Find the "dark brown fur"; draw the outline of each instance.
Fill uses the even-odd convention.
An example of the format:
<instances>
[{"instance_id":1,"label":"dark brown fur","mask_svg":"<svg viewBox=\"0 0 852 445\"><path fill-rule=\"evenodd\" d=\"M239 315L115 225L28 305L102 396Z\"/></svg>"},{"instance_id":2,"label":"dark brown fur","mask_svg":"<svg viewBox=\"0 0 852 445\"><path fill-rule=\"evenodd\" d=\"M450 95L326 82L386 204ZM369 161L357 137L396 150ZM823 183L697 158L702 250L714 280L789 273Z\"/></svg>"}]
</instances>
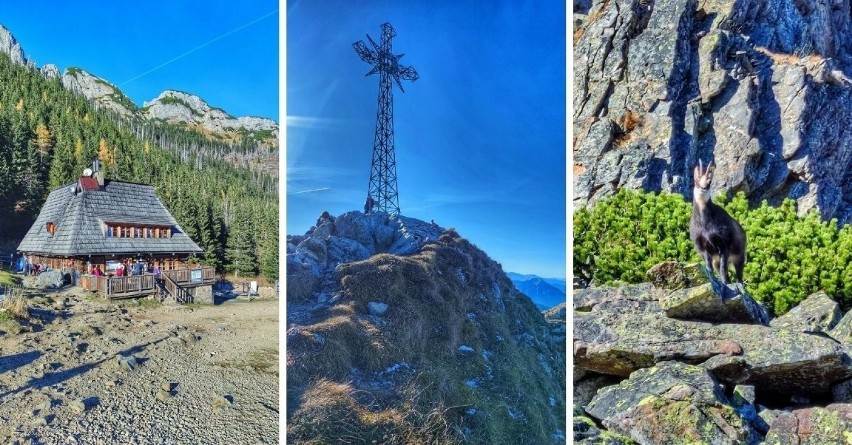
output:
<instances>
[{"instance_id":1,"label":"dark brown fur","mask_svg":"<svg viewBox=\"0 0 852 445\"><path fill-rule=\"evenodd\" d=\"M746 241L745 233L739 223L735 220L723 209L713 203L710 199L710 186L715 165L711 162L706 171L702 171L703 165L696 166L694 172L693 208L690 225L690 237L711 273L718 272L724 284L728 284L728 262L733 263L736 273L737 282L742 283L742 275L746 257L745 253Z\"/></svg>"}]
</instances>

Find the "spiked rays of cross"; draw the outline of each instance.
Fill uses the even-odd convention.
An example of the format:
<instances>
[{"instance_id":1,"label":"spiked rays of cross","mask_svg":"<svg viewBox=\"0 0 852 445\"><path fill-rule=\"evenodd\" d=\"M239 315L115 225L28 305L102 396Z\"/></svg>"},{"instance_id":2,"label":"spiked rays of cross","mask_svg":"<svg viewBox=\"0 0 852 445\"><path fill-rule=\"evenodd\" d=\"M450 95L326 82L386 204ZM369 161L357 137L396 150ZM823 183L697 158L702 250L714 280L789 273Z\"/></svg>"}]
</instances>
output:
<instances>
[{"instance_id":1,"label":"spiked rays of cross","mask_svg":"<svg viewBox=\"0 0 852 445\"><path fill-rule=\"evenodd\" d=\"M367 76L378 73L383 73L391 76L399 87L401 91L405 92L400 80L407 80L414 81L420 78L414 68L410 66L401 66L398 62L405 54L394 55L391 51L392 44L391 39L397 34L389 22L381 25L382 31L381 44L377 44L368 34L367 37L372 46L371 50L363 41L359 41L353 44L354 47L360 58L373 66L372 70L366 74Z\"/></svg>"}]
</instances>

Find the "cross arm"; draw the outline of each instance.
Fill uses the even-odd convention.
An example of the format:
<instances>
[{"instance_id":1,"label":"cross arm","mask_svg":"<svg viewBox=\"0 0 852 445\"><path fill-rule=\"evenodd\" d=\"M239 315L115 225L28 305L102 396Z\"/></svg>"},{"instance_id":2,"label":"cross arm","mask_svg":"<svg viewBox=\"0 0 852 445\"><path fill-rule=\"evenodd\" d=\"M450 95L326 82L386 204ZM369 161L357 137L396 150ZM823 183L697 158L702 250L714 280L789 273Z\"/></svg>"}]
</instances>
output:
<instances>
[{"instance_id":1,"label":"cross arm","mask_svg":"<svg viewBox=\"0 0 852 445\"><path fill-rule=\"evenodd\" d=\"M354 49L362 60L372 65L376 65L378 61L376 53L368 48L363 41L358 41L353 44Z\"/></svg>"}]
</instances>

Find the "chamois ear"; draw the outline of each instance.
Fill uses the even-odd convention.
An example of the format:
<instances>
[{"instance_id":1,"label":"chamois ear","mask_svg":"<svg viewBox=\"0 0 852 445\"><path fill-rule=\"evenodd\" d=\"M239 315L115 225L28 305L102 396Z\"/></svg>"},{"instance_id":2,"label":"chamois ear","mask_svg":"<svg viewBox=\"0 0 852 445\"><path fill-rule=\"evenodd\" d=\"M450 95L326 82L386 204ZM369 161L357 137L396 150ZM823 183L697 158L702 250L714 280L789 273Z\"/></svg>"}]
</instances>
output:
<instances>
[{"instance_id":1,"label":"chamois ear","mask_svg":"<svg viewBox=\"0 0 852 445\"><path fill-rule=\"evenodd\" d=\"M712 160L706 171L706 174L710 180L711 179L716 166L715 165L715 164Z\"/></svg>"},{"instance_id":2,"label":"chamois ear","mask_svg":"<svg viewBox=\"0 0 852 445\"><path fill-rule=\"evenodd\" d=\"M694 168L694 182L698 183L700 176L701 178L701 173L698 165L697 164Z\"/></svg>"}]
</instances>

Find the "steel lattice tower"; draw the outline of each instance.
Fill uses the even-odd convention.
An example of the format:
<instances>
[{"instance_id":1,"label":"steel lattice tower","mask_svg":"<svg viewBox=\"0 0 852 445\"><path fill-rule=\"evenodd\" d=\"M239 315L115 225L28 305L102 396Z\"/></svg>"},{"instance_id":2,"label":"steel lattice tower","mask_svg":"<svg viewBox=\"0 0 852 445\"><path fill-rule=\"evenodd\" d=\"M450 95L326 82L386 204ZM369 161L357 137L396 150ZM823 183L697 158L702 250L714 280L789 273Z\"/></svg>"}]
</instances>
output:
<instances>
[{"instance_id":1,"label":"steel lattice tower","mask_svg":"<svg viewBox=\"0 0 852 445\"><path fill-rule=\"evenodd\" d=\"M397 190L397 179L394 149L392 89L391 79L393 79L403 93L402 80L416 81L419 77L414 68L401 66L398 62L404 54L394 55L391 50L391 39L397 34L389 22L381 25L382 30L381 43L377 44L368 34L367 38L372 46L371 50L362 40L352 44L360 58L374 67L365 75L369 76L378 72L380 76L380 87L376 127L368 189L368 193L375 201L375 210L390 213L400 213Z\"/></svg>"}]
</instances>

